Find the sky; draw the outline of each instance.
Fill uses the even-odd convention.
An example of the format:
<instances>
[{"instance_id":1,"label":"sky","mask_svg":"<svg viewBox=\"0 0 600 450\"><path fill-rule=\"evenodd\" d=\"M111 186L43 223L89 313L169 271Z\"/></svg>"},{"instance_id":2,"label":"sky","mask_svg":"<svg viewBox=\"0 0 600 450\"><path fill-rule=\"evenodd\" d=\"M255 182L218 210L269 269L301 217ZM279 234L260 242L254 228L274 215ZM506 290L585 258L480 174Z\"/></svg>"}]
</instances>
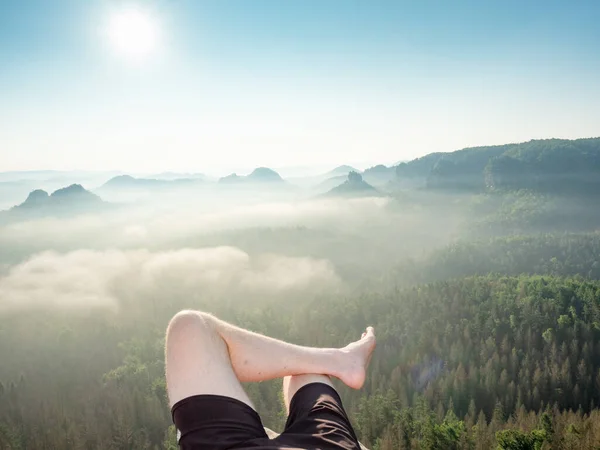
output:
<instances>
[{"instance_id":1,"label":"sky","mask_svg":"<svg viewBox=\"0 0 600 450\"><path fill-rule=\"evenodd\" d=\"M0 170L116 170L134 172L178 171L223 174L263 166L279 168L351 165L361 168L380 163L393 164L432 152L550 137L569 138L600 136L600 3L596 0L437 0L405 1L301 0L0 0ZM142 26L128 19L132 13L142 18Z\"/></svg>"}]
</instances>

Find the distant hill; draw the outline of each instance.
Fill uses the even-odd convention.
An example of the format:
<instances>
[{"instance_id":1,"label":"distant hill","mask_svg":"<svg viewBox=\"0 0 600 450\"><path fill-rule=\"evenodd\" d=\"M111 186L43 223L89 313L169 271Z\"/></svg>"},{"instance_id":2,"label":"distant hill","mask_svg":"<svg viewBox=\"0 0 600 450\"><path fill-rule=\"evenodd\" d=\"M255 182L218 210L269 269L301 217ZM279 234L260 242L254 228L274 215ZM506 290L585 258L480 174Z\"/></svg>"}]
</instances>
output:
<instances>
[{"instance_id":1,"label":"distant hill","mask_svg":"<svg viewBox=\"0 0 600 450\"><path fill-rule=\"evenodd\" d=\"M346 180L349 173L353 171L359 173L360 171L348 165L341 165L331 170L322 174L300 177L290 178L288 181L292 184L306 188L316 194L320 194L325 193L334 187L338 186Z\"/></svg>"},{"instance_id":2,"label":"distant hill","mask_svg":"<svg viewBox=\"0 0 600 450\"><path fill-rule=\"evenodd\" d=\"M135 187L163 185L167 182L162 180L150 179L139 179L129 175L120 175L112 178L105 183L101 187L101 189L108 188L131 188Z\"/></svg>"},{"instance_id":3,"label":"distant hill","mask_svg":"<svg viewBox=\"0 0 600 450\"><path fill-rule=\"evenodd\" d=\"M78 184L72 184L70 186L56 190L51 195L47 197L50 205L73 206L77 205L94 206L104 203L103 202L100 197L84 188Z\"/></svg>"},{"instance_id":4,"label":"distant hill","mask_svg":"<svg viewBox=\"0 0 600 450\"><path fill-rule=\"evenodd\" d=\"M386 185L391 181L395 179L396 175L396 171L395 167L390 167L383 165L376 165L376 166L366 169L362 174L363 179L368 183L377 186L382 187Z\"/></svg>"},{"instance_id":5,"label":"distant hill","mask_svg":"<svg viewBox=\"0 0 600 450\"><path fill-rule=\"evenodd\" d=\"M402 163L396 166L396 179L404 186L425 187L442 189L446 188L468 190L483 190L485 187L483 171L488 162L493 158L500 155L509 148L511 144L507 145L469 148L447 153L438 152L429 154L406 163Z\"/></svg>"},{"instance_id":6,"label":"distant hill","mask_svg":"<svg viewBox=\"0 0 600 450\"><path fill-rule=\"evenodd\" d=\"M186 178L164 179L140 178L136 178L129 175L120 175L112 178L99 188L101 190L118 190L131 189L146 190L170 188L175 187L188 186L203 182L202 178Z\"/></svg>"},{"instance_id":7,"label":"distant hill","mask_svg":"<svg viewBox=\"0 0 600 450\"><path fill-rule=\"evenodd\" d=\"M427 179L436 163L442 156L450 154L448 153L443 153L439 152L437 153L432 153L408 162L402 162L396 166L396 177L403 179L421 179L424 181Z\"/></svg>"},{"instance_id":8,"label":"distant hill","mask_svg":"<svg viewBox=\"0 0 600 450\"><path fill-rule=\"evenodd\" d=\"M331 177L342 176L346 177L350 172L353 172L360 173L360 171L351 166L347 165L341 165L332 170L324 175L324 177L331 178Z\"/></svg>"},{"instance_id":9,"label":"distant hill","mask_svg":"<svg viewBox=\"0 0 600 450\"><path fill-rule=\"evenodd\" d=\"M7 210L24 200L30 192L36 189L42 189L49 193L66 186L74 184L79 184L83 186L99 186L112 177L118 174L114 171L48 171L24 171L0 172L0 210Z\"/></svg>"},{"instance_id":10,"label":"distant hill","mask_svg":"<svg viewBox=\"0 0 600 450\"><path fill-rule=\"evenodd\" d=\"M284 183L284 181L280 175L274 170L264 167L258 167L253 172L246 176L241 176L234 173L219 179L219 184L233 184L250 183L254 184L273 183Z\"/></svg>"},{"instance_id":11,"label":"distant hill","mask_svg":"<svg viewBox=\"0 0 600 450\"><path fill-rule=\"evenodd\" d=\"M240 176L235 173L230 174L224 177L220 178L218 182L222 184L235 184L243 182L245 178L244 176Z\"/></svg>"},{"instance_id":12,"label":"distant hill","mask_svg":"<svg viewBox=\"0 0 600 450\"><path fill-rule=\"evenodd\" d=\"M96 211L104 208L108 205L97 195L85 189L80 184L74 184L67 187L56 190L50 196L46 191L39 189L32 191L23 203L15 206L9 210L2 212L2 219L19 219L32 218L49 215L56 215L61 216Z\"/></svg>"},{"instance_id":13,"label":"distant hill","mask_svg":"<svg viewBox=\"0 0 600 450\"><path fill-rule=\"evenodd\" d=\"M444 189L470 191L531 189L545 192L568 193L572 192L600 194L600 138L571 140L557 139L533 140L525 143L469 148L447 153L433 153L395 167L396 182L403 186L426 187L432 189Z\"/></svg>"},{"instance_id":14,"label":"distant hill","mask_svg":"<svg viewBox=\"0 0 600 450\"><path fill-rule=\"evenodd\" d=\"M247 180L254 182L283 182L283 180L279 174L275 171L271 169L265 167L261 167L255 169L252 173L247 176Z\"/></svg>"},{"instance_id":15,"label":"distant hill","mask_svg":"<svg viewBox=\"0 0 600 450\"><path fill-rule=\"evenodd\" d=\"M41 189L36 189L30 193L25 201L21 204L14 207L16 209L20 208L22 209L26 209L42 207L48 204L50 200L49 194L45 191Z\"/></svg>"},{"instance_id":16,"label":"distant hill","mask_svg":"<svg viewBox=\"0 0 600 450\"><path fill-rule=\"evenodd\" d=\"M348 178L348 174L343 175L339 175L328 178L324 180L315 186L314 185L313 190L320 192L327 192L332 189L344 183Z\"/></svg>"},{"instance_id":17,"label":"distant hill","mask_svg":"<svg viewBox=\"0 0 600 450\"><path fill-rule=\"evenodd\" d=\"M325 196L332 197L351 197L374 196L380 195L379 191L363 180L362 174L353 171L348 174L348 178L345 182L329 191Z\"/></svg>"},{"instance_id":18,"label":"distant hill","mask_svg":"<svg viewBox=\"0 0 600 450\"><path fill-rule=\"evenodd\" d=\"M526 143L513 146L497 157L490 160L484 169L485 184L488 189L531 189L546 192L563 193L600 194L600 138L592 139L564 140L557 139L532 141Z\"/></svg>"}]
</instances>

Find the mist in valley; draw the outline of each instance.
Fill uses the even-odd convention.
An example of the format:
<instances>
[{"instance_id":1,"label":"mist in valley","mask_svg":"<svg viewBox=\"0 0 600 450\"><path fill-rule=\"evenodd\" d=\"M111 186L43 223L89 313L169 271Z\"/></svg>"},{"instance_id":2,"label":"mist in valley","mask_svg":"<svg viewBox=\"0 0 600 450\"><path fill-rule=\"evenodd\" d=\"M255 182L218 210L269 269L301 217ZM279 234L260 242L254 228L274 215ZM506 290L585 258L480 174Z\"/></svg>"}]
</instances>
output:
<instances>
[{"instance_id":1,"label":"mist in valley","mask_svg":"<svg viewBox=\"0 0 600 450\"><path fill-rule=\"evenodd\" d=\"M81 426L96 444L114 440L116 423L136 449L173 444L165 393L163 345L165 326L174 313L185 308L207 311L245 327L297 343L316 346L344 346L369 324L377 327L379 347L372 361L373 375L361 393L339 387L365 442L372 446L380 436L393 432L367 423L382 401L394 408L418 408L421 401L429 408L451 408L470 421L475 416L467 398L485 415L494 413L496 387L488 386L478 398L458 389L449 407L431 389L459 376L460 354L478 343L458 336L489 332L472 309L497 304L502 296L516 296L523 290L544 296L536 276L548 277L546 290L567 291L587 312L599 307L595 295L583 294L600 288L598 217L594 193L548 190L544 184L523 189L500 189L490 185L478 161L469 168L473 174L465 178L461 166L440 180L434 160L430 173L422 174L422 161L404 165L374 171L385 176L369 180L369 171L313 175L297 186L266 167L247 175L217 179L185 178L167 180L116 175L95 188L69 183L49 193L37 187L0 216L0 356L9 363L0 365L6 423L16 423L11 413L41 400L48 410L39 419L24 412L32 426L41 421L46 431L34 439L30 431L21 435L32 448L69 439L82 445ZM277 381L246 386L266 425L279 430L283 426ZM550 325L570 307L568 303L545 315L540 333L568 333ZM529 312L509 303L504 319L518 316L522 327L529 326ZM51 432L57 419L73 425L64 436ZM131 412L143 407L142 426L131 420ZM440 347L437 334L443 330L449 340ZM505 398L505 408L517 408L513 397ZM591 327L583 316L579 319L584 331ZM314 193L333 177L326 191ZM100 410L82 415L92 404ZM391 430L406 423L390 421ZM528 408L539 407L532 395ZM473 367L488 364L483 356ZM594 361L585 372L595 373Z\"/></svg>"}]
</instances>

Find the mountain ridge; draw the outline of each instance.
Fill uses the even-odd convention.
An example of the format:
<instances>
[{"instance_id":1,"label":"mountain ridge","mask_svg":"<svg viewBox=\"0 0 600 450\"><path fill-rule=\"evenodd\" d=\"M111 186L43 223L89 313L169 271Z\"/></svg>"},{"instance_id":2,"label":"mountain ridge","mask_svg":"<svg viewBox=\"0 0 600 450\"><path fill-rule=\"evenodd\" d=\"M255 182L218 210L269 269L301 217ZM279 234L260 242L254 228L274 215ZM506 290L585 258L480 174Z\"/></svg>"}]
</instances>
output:
<instances>
[{"instance_id":1,"label":"mountain ridge","mask_svg":"<svg viewBox=\"0 0 600 450\"><path fill-rule=\"evenodd\" d=\"M94 211L107 207L108 203L104 202L99 196L87 190L79 184L73 184L56 190L50 194L44 190L38 189L31 191L23 202L14 206L8 210L0 211L1 215L6 219L17 219L50 215L57 215L61 216Z\"/></svg>"},{"instance_id":2,"label":"mountain ridge","mask_svg":"<svg viewBox=\"0 0 600 450\"><path fill-rule=\"evenodd\" d=\"M565 192L589 190L600 193L600 138L583 138L574 140L562 139L551 139L531 140L526 142L466 148L447 153L435 152L396 166L396 179L401 185L423 187L431 189L446 189L470 191L530 189L544 191Z\"/></svg>"},{"instance_id":3,"label":"mountain ridge","mask_svg":"<svg viewBox=\"0 0 600 450\"><path fill-rule=\"evenodd\" d=\"M333 188L325 194L325 196L332 197L351 197L374 196L379 196L380 192L368 183L364 181L362 175L353 171L349 173L346 181L340 185Z\"/></svg>"},{"instance_id":4,"label":"mountain ridge","mask_svg":"<svg viewBox=\"0 0 600 450\"><path fill-rule=\"evenodd\" d=\"M275 170L265 167L257 167L249 174L245 176L234 173L230 174L219 179L217 183L224 184L252 183L257 184L263 183L267 184L276 183L285 183L285 180Z\"/></svg>"}]
</instances>

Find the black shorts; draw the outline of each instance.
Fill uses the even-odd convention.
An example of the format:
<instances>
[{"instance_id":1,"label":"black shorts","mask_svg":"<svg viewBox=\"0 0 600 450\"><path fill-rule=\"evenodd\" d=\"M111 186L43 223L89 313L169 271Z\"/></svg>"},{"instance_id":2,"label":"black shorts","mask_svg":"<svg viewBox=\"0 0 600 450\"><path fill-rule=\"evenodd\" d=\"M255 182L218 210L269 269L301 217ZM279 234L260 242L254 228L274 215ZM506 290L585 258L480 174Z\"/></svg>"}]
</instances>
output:
<instances>
[{"instance_id":1,"label":"black shorts","mask_svg":"<svg viewBox=\"0 0 600 450\"><path fill-rule=\"evenodd\" d=\"M186 398L176 403L172 409L173 422L180 433L179 445L182 450L271 450L282 449L359 450L360 446L337 392L331 386L317 382L308 384L299 389L291 400L290 411L284 431L277 438L269 439L264 429L259 415L250 406L236 399L218 395L197 395Z\"/></svg>"}]
</instances>

